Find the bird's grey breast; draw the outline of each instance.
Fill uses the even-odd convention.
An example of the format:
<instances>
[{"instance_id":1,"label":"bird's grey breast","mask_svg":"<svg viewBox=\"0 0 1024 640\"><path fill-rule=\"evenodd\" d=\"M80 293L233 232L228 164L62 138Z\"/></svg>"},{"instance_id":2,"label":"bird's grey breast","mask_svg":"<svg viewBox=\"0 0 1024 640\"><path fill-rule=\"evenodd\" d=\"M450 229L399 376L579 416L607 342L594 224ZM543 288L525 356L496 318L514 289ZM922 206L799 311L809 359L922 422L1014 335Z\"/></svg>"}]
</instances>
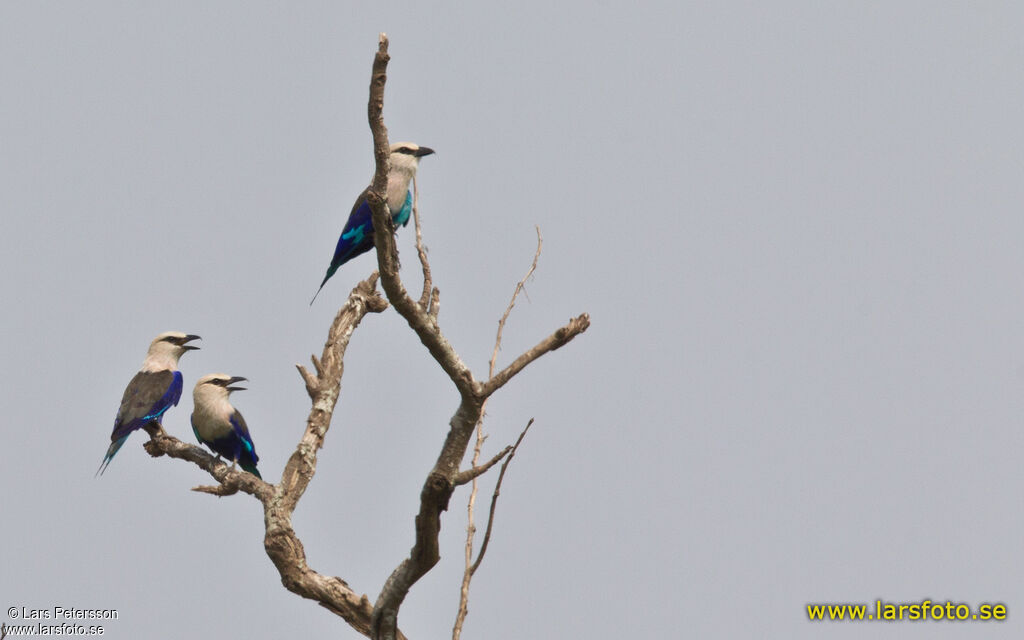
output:
<instances>
[{"instance_id":1,"label":"bird's grey breast","mask_svg":"<svg viewBox=\"0 0 1024 640\"><path fill-rule=\"evenodd\" d=\"M229 418L230 413L217 406L212 407L196 404L192 418L194 427L205 440L212 440L221 439L233 431Z\"/></svg>"}]
</instances>

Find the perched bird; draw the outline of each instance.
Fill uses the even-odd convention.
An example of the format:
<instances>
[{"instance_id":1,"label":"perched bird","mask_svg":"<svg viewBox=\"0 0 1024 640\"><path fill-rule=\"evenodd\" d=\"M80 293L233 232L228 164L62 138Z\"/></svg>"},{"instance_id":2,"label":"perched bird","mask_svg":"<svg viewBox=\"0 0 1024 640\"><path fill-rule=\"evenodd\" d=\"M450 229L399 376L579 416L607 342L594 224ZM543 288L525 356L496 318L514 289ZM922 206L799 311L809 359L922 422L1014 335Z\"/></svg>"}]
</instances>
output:
<instances>
[{"instance_id":1,"label":"perched bird","mask_svg":"<svg viewBox=\"0 0 1024 640\"><path fill-rule=\"evenodd\" d=\"M387 203L395 226L405 226L409 221L412 209L412 194L409 188L410 183L417 171L419 158L435 153L432 149L409 142L400 142L391 145L390 152L391 169L388 176L387 193ZM371 208L366 198L368 187L357 198L337 243L335 252L319 289L311 301L311 305L323 287L341 265L373 248L374 244Z\"/></svg>"},{"instance_id":2,"label":"perched bird","mask_svg":"<svg viewBox=\"0 0 1024 640\"><path fill-rule=\"evenodd\" d=\"M129 383L124 393L111 436L112 441L96 474L101 475L132 432L154 422L159 426L164 413L172 406L176 406L182 393L183 381L181 373L177 370L178 360L185 352L200 348L187 344L200 336L176 332L166 332L157 336L151 343L141 369Z\"/></svg>"},{"instance_id":3,"label":"perched bird","mask_svg":"<svg viewBox=\"0 0 1024 640\"><path fill-rule=\"evenodd\" d=\"M245 388L230 386L235 383L247 380L243 377L231 377L225 374L209 374L199 379L194 389L194 410L191 416L191 421L196 438L218 455L233 461L232 469L236 465L262 479L256 465L259 459L245 421L240 412L229 403L230 392L245 390Z\"/></svg>"}]
</instances>

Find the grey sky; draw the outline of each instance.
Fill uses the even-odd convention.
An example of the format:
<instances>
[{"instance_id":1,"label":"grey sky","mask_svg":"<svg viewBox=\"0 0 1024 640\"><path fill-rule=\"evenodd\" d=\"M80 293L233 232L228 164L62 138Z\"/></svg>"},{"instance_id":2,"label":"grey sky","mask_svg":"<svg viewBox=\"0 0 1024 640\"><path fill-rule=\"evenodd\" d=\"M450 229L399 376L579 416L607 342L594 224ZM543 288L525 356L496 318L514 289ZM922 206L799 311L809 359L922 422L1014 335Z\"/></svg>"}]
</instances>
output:
<instances>
[{"instance_id":1,"label":"grey sky","mask_svg":"<svg viewBox=\"0 0 1024 640\"><path fill-rule=\"evenodd\" d=\"M579 312L591 312L592 329L523 373L488 406L489 451L512 441L531 416L537 422L507 476L490 553L474 584L464 638L822 637L962 638L992 626L1000 637L1021 636L1021 428L1024 413L1023 182L1024 10L1016 3L580 3L214 3L7 3L0 4L0 170L4 440L0 612L11 606L117 608L106 637L360 637L339 619L285 590L263 550L261 506L246 495L217 499L187 491L209 477L183 461L151 460L134 434L101 479L94 480L122 392L156 333L173 329L202 335L202 349L182 358L186 395L164 420L168 431L190 442L191 387L202 374L219 371L251 379L233 400L249 422L265 479L275 480L302 432L309 402L293 365L321 349L330 320L351 287L374 268L371 255L343 266L309 308L350 206L374 169L366 112L367 84L378 31L392 37L385 117L392 141L411 140L438 150L420 164L420 204L447 336L478 375L484 375L499 315L532 256L538 224L546 241L537 274L507 327L504 363ZM419 490L458 403L449 383L396 313L366 319L349 347L341 400L314 481L294 517L312 567L374 597L411 545ZM443 523L441 564L414 588L399 623L411 638L447 637L456 609L467 491L459 491ZM806 602L874 602L1006 602L1007 623L811 624ZM407 283L417 286L411 231L399 233Z\"/></svg>"}]
</instances>

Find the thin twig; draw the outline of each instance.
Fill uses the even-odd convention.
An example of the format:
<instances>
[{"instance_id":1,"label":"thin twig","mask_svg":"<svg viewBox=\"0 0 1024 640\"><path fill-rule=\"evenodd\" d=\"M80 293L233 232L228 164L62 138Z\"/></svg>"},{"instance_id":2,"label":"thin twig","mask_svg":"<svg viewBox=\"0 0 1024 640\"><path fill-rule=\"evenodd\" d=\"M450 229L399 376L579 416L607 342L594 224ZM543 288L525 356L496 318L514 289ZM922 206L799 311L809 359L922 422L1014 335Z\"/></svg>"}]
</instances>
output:
<instances>
[{"instance_id":1,"label":"thin twig","mask_svg":"<svg viewBox=\"0 0 1024 640\"><path fill-rule=\"evenodd\" d=\"M418 206L418 186L415 175L412 180L414 197L413 200L413 211L416 241L416 246L422 269L423 279L423 287L421 296L418 302L421 309L430 312L431 306L431 295L433 286L430 266L427 257L426 250L423 244L422 235L421 223Z\"/></svg>"},{"instance_id":2,"label":"thin twig","mask_svg":"<svg viewBox=\"0 0 1024 640\"><path fill-rule=\"evenodd\" d=\"M470 469L460 472L455 478L453 483L457 486L461 486L477 478L503 459L513 449L510 444L483 465L478 466L474 464Z\"/></svg>"},{"instance_id":3,"label":"thin twig","mask_svg":"<svg viewBox=\"0 0 1024 640\"><path fill-rule=\"evenodd\" d=\"M475 503L478 490L477 476L472 478L470 495L467 504L467 532L464 550L464 570L460 588L460 597L456 620L453 629L452 636L453 640L459 640L466 615L468 614L468 595L472 574L471 569L473 562L473 543L476 531L475 520ZM473 469L478 466L483 444L487 437L482 430L484 411L476 425L476 438L472 461ZM493 368L494 355L492 356L491 367Z\"/></svg>"},{"instance_id":4,"label":"thin twig","mask_svg":"<svg viewBox=\"0 0 1024 640\"><path fill-rule=\"evenodd\" d=\"M487 549L491 535L495 513L497 500L500 494L500 490L506 470L523 440L534 420L532 417L517 439L516 443L512 446L510 452L503 463L500 470L491 501L487 526L478 556L470 571L471 575L475 573L483 559Z\"/></svg>"},{"instance_id":5,"label":"thin twig","mask_svg":"<svg viewBox=\"0 0 1024 640\"><path fill-rule=\"evenodd\" d=\"M467 505L467 533L465 547L465 566L460 589L460 599L456 621L453 627L453 640L459 640L466 615L468 614L468 594L471 580L479 561L474 563L472 559L472 550L476 531L474 511L478 487L476 476L472 480L471 490ZM488 378L493 378L497 358L501 345L504 328L519 294L525 288L525 283L535 271L542 248L542 238L539 226L535 226L537 237L537 247L530 268L516 286L505 311L499 320L495 343L489 363ZM476 426L476 438L472 463L474 469L478 465L485 436L482 429L487 400L485 398L481 417Z\"/></svg>"},{"instance_id":6,"label":"thin twig","mask_svg":"<svg viewBox=\"0 0 1024 640\"><path fill-rule=\"evenodd\" d=\"M536 269L542 249L543 239L538 225L534 227L537 235L537 245L532 263L524 277L518 282L508 305L504 313L499 321L495 343L489 365L489 379L493 378L495 365L498 353L501 347L503 332L505 325L516 302L519 293L524 290L526 281L530 278Z\"/></svg>"},{"instance_id":7,"label":"thin twig","mask_svg":"<svg viewBox=\"0 0 1024 640\"><path fill-rule=\"evenodd\" d=\"M465 619L468 613L468 595L470 584L484 557L490 541L496 509L497 500L500 494L500 490L506 470L534 420L532 417L513 445L507 447L502 451L501 456L507 454L501 467L491 500L487 524L481 546L476 560L472 562L472 534L476 532L473 520L472 501L469 508L470 523L468 529L470 531L465 551L466 566L461 587L459 608L452 635L453 640L459 640Z\"/></svg>"}]
</instances>

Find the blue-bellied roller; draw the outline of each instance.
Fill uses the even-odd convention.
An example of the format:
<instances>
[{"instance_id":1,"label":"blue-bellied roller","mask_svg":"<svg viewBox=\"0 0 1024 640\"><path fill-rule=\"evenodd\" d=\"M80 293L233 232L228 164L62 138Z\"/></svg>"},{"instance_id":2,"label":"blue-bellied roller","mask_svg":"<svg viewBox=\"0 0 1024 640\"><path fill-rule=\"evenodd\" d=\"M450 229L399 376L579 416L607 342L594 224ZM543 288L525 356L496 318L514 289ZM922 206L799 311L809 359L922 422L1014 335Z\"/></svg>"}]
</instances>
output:
<instances>
[{"instance_id":1,"label":"blue-bellied roller","mask_svg":"<svg viewBox=\"0 0 1024 640\"><path fill-rule=\"evenodd\" d=\"M232 392L246 390L233 384L248 380L242 377L218 373L204 376L198 380L193 392L194 408L191 418L194 434L200 443L207 446L215 453L233 462L232 469L237 465L256 476L262 478L256 466L259 459L257 455L246 423L242 415L229 401L229 397Z\"/></svg>"},{"instance_id":2,"label":"blue-bellied roller","mask_svg":"<svg viewBox=\"0 0 1024 640\"><path fill-rule=\"evenodd\" d=\"M165 332L157 336L151 343L141 369L132 379L125 390L111 435L111 443L97 473L101 475L132 432L153 423L159 426L165 412L179 401L183 386L182 375L177 369L179 358L188 351L200 348L187 343L200 338L196 335L177 332Z\"/></svg>"},{"instance_id":3,"label":"blue-bellied roller","mask_svg":"<svg viewBox=\"0 0 1024 640\"><path fill-rule=\"evenodd\" d=\"M388 177L386 200L395 226L406 226L410 218L413 198L409 186L417 171L419 159L435 152L431 149L409 142L401 142L390 145L390 161L391 167ZM320 291L341 265L373 248L374 244L371 208L366 198L369 186L358 197L338 240L334 254L322 282L311 303L315 300Z\"/></svg>"}]
</instances>

